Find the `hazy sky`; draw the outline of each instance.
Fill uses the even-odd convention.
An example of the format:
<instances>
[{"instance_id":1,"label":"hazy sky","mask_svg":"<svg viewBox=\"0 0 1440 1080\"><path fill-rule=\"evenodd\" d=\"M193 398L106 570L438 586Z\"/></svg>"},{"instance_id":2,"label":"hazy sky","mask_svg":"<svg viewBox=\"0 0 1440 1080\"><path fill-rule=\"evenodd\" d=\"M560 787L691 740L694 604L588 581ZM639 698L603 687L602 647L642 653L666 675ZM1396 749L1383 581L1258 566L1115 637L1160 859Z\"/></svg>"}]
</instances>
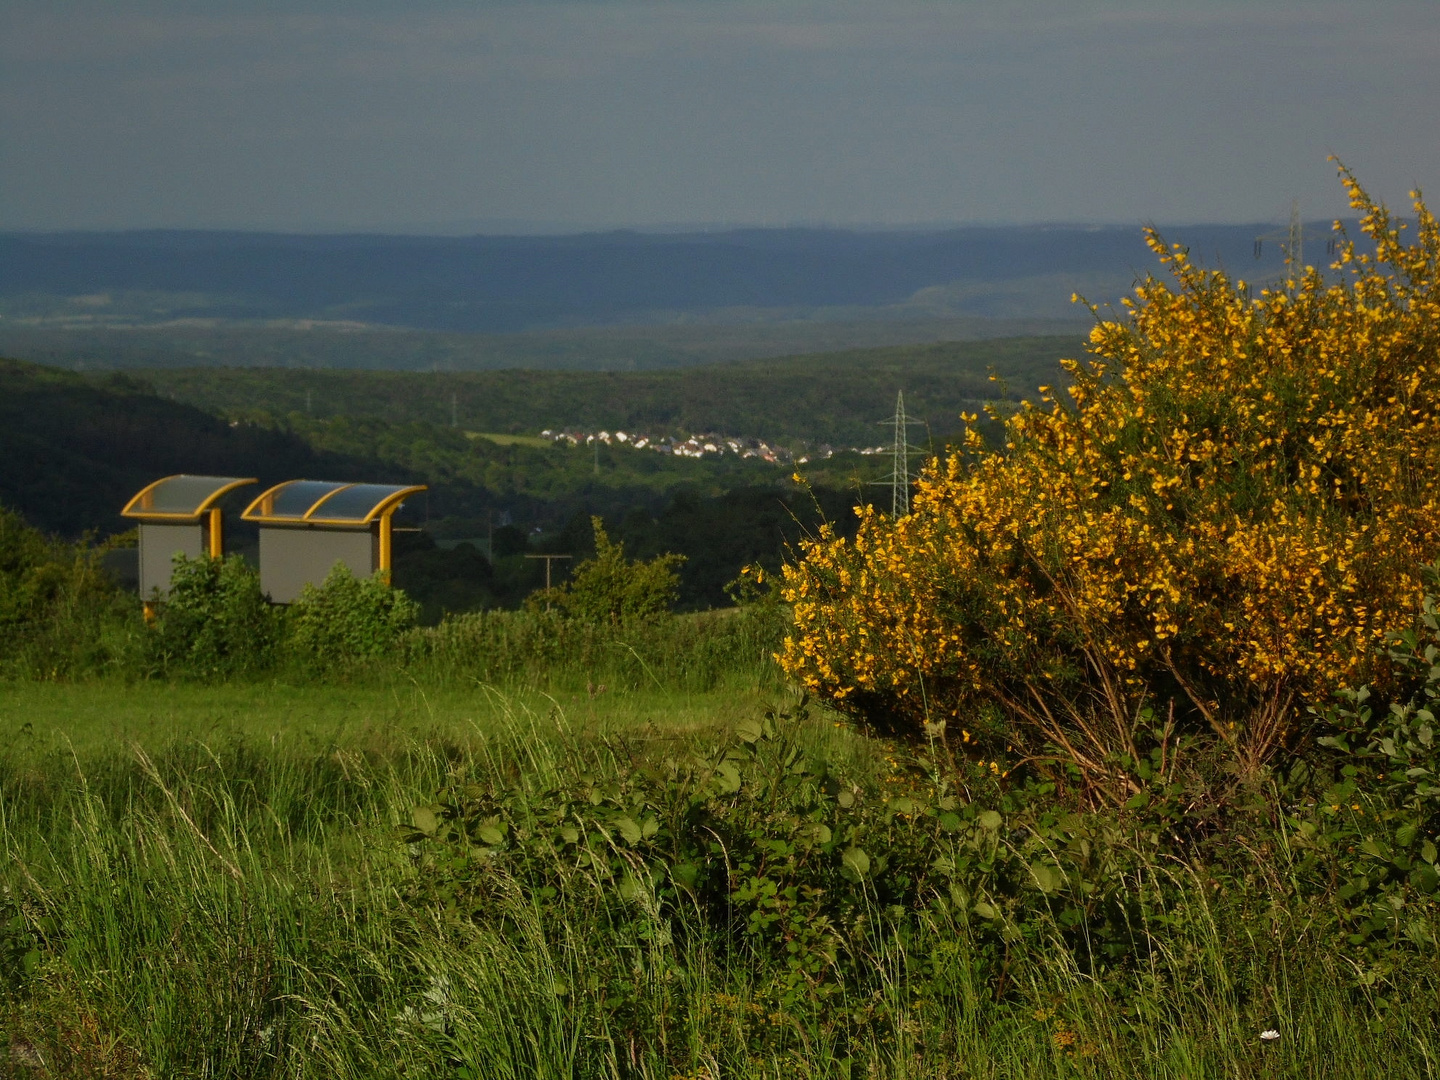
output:
<instances>
[{"instance_id":1,"label":"hazy sky","mask_svg":"<svg viewBox=\"0 0 1440 1080\"><path fill-rule=\"evenodd\" d=\"M723 223L1124 222L1260 221L1282 218L1295 195L1312 219L1343 211L1328 154L1339 154L1378 195L1401 202L1412 185L1440 190L1440 2L1207 0L853 2L599 0L539 3L324 0L0 0L0 228L210 227L474 231L478 229Z\"/></svg>"}]
</instances>

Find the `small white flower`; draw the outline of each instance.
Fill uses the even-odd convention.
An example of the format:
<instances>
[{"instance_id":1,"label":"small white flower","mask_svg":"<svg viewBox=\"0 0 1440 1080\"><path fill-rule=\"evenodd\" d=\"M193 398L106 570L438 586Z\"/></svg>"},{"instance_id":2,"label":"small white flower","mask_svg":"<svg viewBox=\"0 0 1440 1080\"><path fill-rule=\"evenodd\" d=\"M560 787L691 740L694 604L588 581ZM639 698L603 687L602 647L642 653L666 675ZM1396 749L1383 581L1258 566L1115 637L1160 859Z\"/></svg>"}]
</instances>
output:
<instances>
[{"instance_id":1,"label":"small white flower","mask_svg":"<svg viewBox=\"0 0 1440 1080\"><path fill-rule=\"evenodd\" d=\"M1268 1029L1261 1032L1259 1037L1262 1041L1271 1042L1279 1039L1280 1035L1279 1031L1274 1029Z\"/></svg>"}]
</instances>

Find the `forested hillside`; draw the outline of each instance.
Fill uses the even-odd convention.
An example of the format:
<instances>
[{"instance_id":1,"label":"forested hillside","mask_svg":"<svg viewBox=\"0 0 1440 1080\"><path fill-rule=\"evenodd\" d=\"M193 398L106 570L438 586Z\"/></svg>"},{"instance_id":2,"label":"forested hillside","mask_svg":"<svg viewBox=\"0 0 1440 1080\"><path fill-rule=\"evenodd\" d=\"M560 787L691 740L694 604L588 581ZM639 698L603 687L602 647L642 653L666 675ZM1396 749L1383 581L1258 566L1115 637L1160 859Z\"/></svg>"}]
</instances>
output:
<instances>
[{"instance_id":1,"label":"forested hillside","mask_svg":"<svg viewBox=\"0 0 1440 1080\"><path fill-rule=\"evenodd\" d=\"M46 530L72 536L92 529L107 533L125 527L117 512L130 495L155 478L177 472L247 475L276 479L319 472L358 476L363 467L341 455L320 453L302 438L278 429L231 423L197 408L159 397L147 388L119 375L98 382L19 361L0 361L0 500Z\"/></svg>"},{"instance_id":2,"label":"forested hillside","mask_svg":"<svg viewBox=\"0 0 1440 1080\"><path fill-rule=\"evenodd\" d=\"M542 551L583 555L591 549L590 516L601 515L635 555L683 554L681 606L695 609L727 602L724 586L750 561L777 567L786 548L825 517L849 529L852 504L890 496L877 482L889 471L889 458L846 450L889 442L884 424L900 388L918 425L909 432L915 443L940 447L964 411L990 400L1009 402L1055 376L1058 357L1079 352L1078 340L1052 337L864 350L651 373L507 372L439 374L265 368L153 370L135 376L70 373L13 360L0 364L0 500L45 530L67 536L119 533L128 527L118 511L135 491L159 476L180 472L255 476L265 484L300 477L428 484L430 491L410 503L398 552L397 579L421 600L432 619L443 609L515 605L543 579L540 565L524 556ZM578 446L478 437L477 433L533 434L543 429L705 432L764 438L804 459L805 489L792 482L793 464L715 453L695 459L618 445ZM242 551L254 538L238 523L231 538Z\"/></svg>"},{"instance_id":3,"label":"forested hillside","mask_svg":"<svg viewBox=\"0 0 1440 1080\"><path fill-rule=\"evenodd\" d=\"M240 367L321 368L427 372L527 370L545 371L650 371L823 352L1034 335L1083 334L1089 314L1075 307L1062 318L954 316L923 310L812 319L795 316L757 318L742 312L723 320L574 327L505 334L453 332L302 320L294 322L222 322L177 316L167 323L130 325L88 321L91 313L76 301L66 301L81 318L34 319L7 313L0 299L0 353L69 369L128 370L138 368Z\"/></svg>"},{"instance_id":4,"label":"forested hillside","mask_svg":"<svg viewBox=\"0 0 1440 1080\"><path fill-rule=\"evenodd\" d=\"M905 391L908 411L940 439L958 428L958 414L991 399L1016 399L1057 378L1060 357L1081 355L1083 343L1077 335L1018 338L869 349L710 365L675 371L633 372L519 371L435 373L247 368L152 369L134 373L166 396L233 417L302 415L307 417L368 416L454 426L471 431L533 434L545 429L712 432L815 445L866 446L886 439L877 422L891 414L897 390Z\"/></svg>"},{"instance_id":5,"label":"forested hillside","mask_svg":"<svg viewBox=\"0 0 1440 1080\"><path fill-rule=\"evenodd\" d=\"M9 359L0 365L0 503L17 510L34 525L62 536L106 535L130 528L118 511L134 492L158 477L178 472L255 476L264 484L300 477L426 483L431 490L406 506L404 523L422 531L402 533L397 550L397 580L422 602L431 621L444 610L515 605L544 579L540 564L523 556L536 550L585 555L591 546L590 514L606 517L636 552L676 551L689 559L682 573L681 605L692 609L726 602L723 586L750 560L776 565L785 546L824 515L849 521L848 508L878 465L876 459L834 458L817 471L814 492L797 489L784 468L731 456L688 460L614 446L591 450L561 446L502 445L441 425L366 417L232 421L156 395L144 386L118 375L95 380ZM231 540L243 551L253 544L253 535L232 517ZM230 499L232 511L244 505L243 491Z\"/></svg>"}]
</instances>

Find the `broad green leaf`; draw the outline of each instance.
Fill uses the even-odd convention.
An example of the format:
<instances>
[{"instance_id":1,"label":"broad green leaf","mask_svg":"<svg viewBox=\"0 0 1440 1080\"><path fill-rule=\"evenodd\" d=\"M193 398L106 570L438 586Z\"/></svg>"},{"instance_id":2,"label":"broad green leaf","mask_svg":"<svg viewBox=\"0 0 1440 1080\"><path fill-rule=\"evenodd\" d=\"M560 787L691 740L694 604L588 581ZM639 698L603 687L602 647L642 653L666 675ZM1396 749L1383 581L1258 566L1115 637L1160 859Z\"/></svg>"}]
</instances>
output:
<instances>
[{"instance_id":1,"label":"broad green leaf","mask_svg":"<svg viewBox=\"0 0 1440 1080\"><path fill-rule=\"evenodd\" d=\"M729 794L739 791L742 785L740 774L735 765L729 761L722 761L717 767L715 776L717 785L722 794Z\"/></svg>"},{"instance_id":2,"label":"broad green leaf","mask_svg":"<svg viewBox=\"0 0 1440 1080\"><path fill-rule=\"evenodd\" d=\"M994 920L999 917L999 913L997 909L987 902L982 901L976 903L972 909L973 913L981 918L989 920Z\"/></svg>"},{"instance_id":3,"label":"broad green leaf","mask_svg":"<svg viewBox=\"0 0 1440 1080\"><path fill-rule=\"evenodd\" d=\"M747 744L752 744L760 740L764 733L762 721L757 718L749 718L738 723L735 730L737 737Z\"/></svg>"},{"instance_id":4,"label":"broad green leaf","mask_svg":"<svg viewBox=\"0 0 1440 1080\"><path fill-rule=\"evenodd\" d=\"M642 838L643 833L640 826L630 818L622 816L615 819L614 823L615 827L628 844L637 844Z\"/></svg>"},{"instance_id":5,"label":"broad green leaf","mask_svg":"<svg viewBox=\"0 0 1440 1080\"><path fill-rule=\"evenodd\" d=\"M420 806L413 808L411 813L412 823L416 829L432 837L438 829L438 819L434 811L427 807Z\"/></svg>"},{"instance_id":6,"label":"broad green leaf","mask_svg":"<svg viewBox=\"0 0 1440 1080\"><path fill-rule=\"evenodd\" d=\"M978 815L977 820L982 827L988 830L998 830L1003 824L1003 818L999 813L993 810L987 810Z\"/></svg>"},{"instance_id":7,"label":"broad green leaf","mask_svg":"<svg viewBox=\"0 0 1440 1080\"><path fill-rule=\"evenodd\" d=\"M1418 834L1418 828L1413 824L1405 824L1397 828L1395 835L1395 841L1398 846L1402 848L1408 848L1415 840Z\"/></svg>"},{"instance_id":8,"label":"broad green leaf","mask_svg":"<svg viewBox=\"0 0 1440 1080\"><path fill-rule=\"evenodd\" d=\"M836 799L837 803L843 808L852 808L855 802L855 798L852 792L846 790L842 790L837 794Z\"/></svg>"},{"instance_id":9,"label":"broad green leaf","mask_svg":"<svg viewBox=\"0 0 1440 1080\"><path fill-rule=\"evenodd\" d=\"M1064 881L1063 875L1056 869L1046 864L1036 862L1030 866L1030 870L1036 884L1039 889L1047 894L1055 891L1063 885Z\"/></svg>"},{"instance_id":10,"label":"broad green leaf","mask_svg":"<svg viewBox=\"0 0 1440 1080\"><path fill-rule=\"evenodd\" d=\"M504 841L504 830L496 824L486 823L477 827L476 836L482 843L492 846L500 846Z\"/></svg>"},{"instance_id":11,"label":"broad green leaf","mask_svg":"<svg viewBox=\"0 0 1440 1080\"><path fill-rule=\"evenodd\" d=\"M842 863L862 878L868 874L871 866L871 860L867 853L861 848L857 846L847 849L842 856Z\"/></svg>"}]
</instances>

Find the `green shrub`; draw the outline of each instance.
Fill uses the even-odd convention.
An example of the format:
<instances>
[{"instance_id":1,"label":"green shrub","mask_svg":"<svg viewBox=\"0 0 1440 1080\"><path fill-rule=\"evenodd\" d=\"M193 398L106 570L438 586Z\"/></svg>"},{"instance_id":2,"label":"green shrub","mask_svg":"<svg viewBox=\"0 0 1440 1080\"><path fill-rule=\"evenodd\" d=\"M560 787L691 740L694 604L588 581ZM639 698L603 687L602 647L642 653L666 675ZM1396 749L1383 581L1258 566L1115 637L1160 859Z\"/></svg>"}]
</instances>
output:
<instances>
[{"instance_id":1,"label":"green shrub","mask_svg":"<svg viewBox=\"0 0 1440 1080\"><path fill-rule=\"evenodd\" d=\"M393 588L383 572L359 579L344 564L336 563L321 586L307 585L290 610L291 642L296 654L306 665L323 673L343 670L359 661L373 660L394 650L402 635L415 625L419 608L403 591Z\"/></svg>"},{"instance_id":2,"label":"green shrub","mask_svg":"<svg viewBox=\"0 0 1440 1080\"><path fill-rule=\"evenodd\" d=\"M113 659L105 641L107 630L123 619L126 608L134 609L116 589L85 548L52 540L26 524L18 514L0 506L0 669L39 678L58 678L103 668Z\"/></svg>"},{"instance_id":3,"label":"green shrub","mask_svg":"<svg viewBox=\"0 0 1440 1080\"><path fill-rule=\"evenodd\" d=\"M568 616L591 622L617 625L655 618L670 611L679 595L680 578L676 570L686 560L682 555L664 554L647 561L625 559L623 544L611 541L599 516L592 518L596 550L595 556L578 564L570 581L561 587L537 593L528 603L533 608L553 606Z\"/></svg>"},{"instance_id":4,"label":"green shrub","mask_svg":"<svg viewBox=\"0 0 1440 1080\"><path fill-rule=\"evenodd\" d=\"M255 675L273 666L283 631L280 613L269 604L262 593L258 573L236 554L221 560L175 556L170 588L151 633L148 652L150 673L206 679Z\"/></svg>"},{"instance_id":5,"label":"green shrub","mask_svg":"<svg viewBox=\"0 0 1440 1080\"><path fill-rule=\"evenodd\" d=\"M1341 691L1339 702L1327 709L1312 709L1336 733L1318 740L1339 754L1341 765L1329 786L1317 793L1312 814L1297 823L1299 845L1315 863L1328 856L1326 869L1341 882L1338 894L1345 906L1347 942L1380 960L1396 938L1434 947L1433 930L1418 914L1437 901L1440 889L1440 738L1436 716L1440 700L1440 599L1427 594L1414 627L1388 635L1386 652L1399 677L1397 700L1376 702L1369 687ZM1425 573L1433 590L1440 582L1440 570L1432 566Z\"/></svg>"}]
</instances>

